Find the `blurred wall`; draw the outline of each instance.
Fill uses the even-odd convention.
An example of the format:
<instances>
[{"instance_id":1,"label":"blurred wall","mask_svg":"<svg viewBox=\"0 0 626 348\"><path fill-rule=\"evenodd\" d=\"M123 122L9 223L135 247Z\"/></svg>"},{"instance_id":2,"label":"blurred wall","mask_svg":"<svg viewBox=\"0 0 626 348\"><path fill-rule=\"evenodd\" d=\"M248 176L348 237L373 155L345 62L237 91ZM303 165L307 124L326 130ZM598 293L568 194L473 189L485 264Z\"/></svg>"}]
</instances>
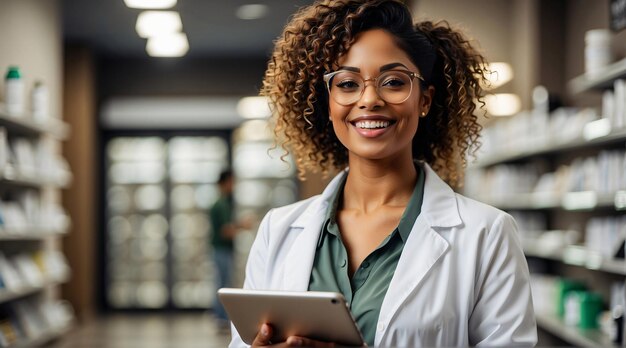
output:
<instances>
[{"instance_id":1,"label":"blurred wall","mask_svg":"<svg viewBox=\"0 0 626 348\"><path fill-rule=\"evenodd\" d=\"M257 95L262 84L262 80L268 59L263 57L253 58L207 58L203 59L183 58L129 58L101 57L98 62L99 88L99 96L101 101L113 96L238 96Z\"/></svg>"},{"instance_id":2,"label":"blurred wall","mask_svg":"<svg viewBox=\"0 0 626 348\"><path fill-rule=\"evenodd\" d=\"M584 38L586 30L595 29L609 29L609 0L513 0L509 1L491 0L419 0L412 5L416 19L446 20L466 33L469 38L477 40L479 47L489 61L506 61L512 64L515 75L513 81L497 90L518 94L522 100L522 109L529 109L532 105L532 88L539 84L546 86L551 93L563 101L567 105L598 105L600 96L591 94L572 97L567 90L567 81L584 73ZM626 29L614 34L613 47L617 60L626 56Z\"/></svg>"},{"instance_id":3,"label":"blurred wall","mask_svg":"<svg viewBox=\"0 0 626 348\"><path fill-rule=\"evenodd\" d=\"M494 0L477 0L473 1L453 0L420 0L415 3L413 10L416 20L430 20L434 21L445 20L454 28L460 29L473 43L490 62L503 61L511 64L514 72L514 79L509 83L499 88L497 93L514 93L520 96L523 108L528 108L531 102L530 89L537 83L538 75L536 64L538 53L537 43L538 19L538 0L514 0L510 1Z\"/></svg>"}]
</instances>

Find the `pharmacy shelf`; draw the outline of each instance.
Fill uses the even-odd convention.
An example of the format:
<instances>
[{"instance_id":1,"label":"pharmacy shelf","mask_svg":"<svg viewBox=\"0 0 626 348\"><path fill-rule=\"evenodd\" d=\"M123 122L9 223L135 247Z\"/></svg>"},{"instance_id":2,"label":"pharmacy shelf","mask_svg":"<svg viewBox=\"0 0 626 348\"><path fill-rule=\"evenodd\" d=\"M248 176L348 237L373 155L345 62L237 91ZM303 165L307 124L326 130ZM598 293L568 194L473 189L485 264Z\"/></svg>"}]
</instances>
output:
<instances>
[{"instance_id":1,"label":"pharmacy shelf","mask_svg":"<svg viewBox=\"0 0 626 348\"><path fill-rule=\"evenodd\" d=\"M568 84L568 89L572 94L576 94L594 90L599 90L611 88L615 80L621 78L626 78L626 58L625 58L608 66L592 75L586 74L581 75L571 80Z\"/></svg>"},{"instance_id":2,"label":"pharmacy shelf","mask_svg":"<svg viewBox=\"0 0 626 348\"><path fill-rule=\"evenodd\" d=\"M45 187L65 188L70 185L71 179L66 183L56 182L48 180L43 180L36 178L25 177L19 176L10 177L2 176L0 179L0 187L3 186L34 188L39 189Z\"/></svg>"},{"instance_id":3,"label":"pharmacy shelf","mask_svg":"<svg viewBox=\"0 0 626 348\"><path fill-rule=\"evenodd\" d=\"M60 120L51 120L44 124L35 122L29 119L30 116L26 115L23 117L14 117L7 114L4 110L0 109L0 126L5 128L13 135L20 135L30 137L37 137L48 134L58 140L64 140L68 138L70 134L70 126Z\"/></svg>"},{"instance_id":4,"label":"pharmacy shelf","mask_svg":"<svg viewBox=\"0 0 626 348\"><path fill-rule=\"evenodd\" d=\"M0 229L0 241L20 241L39 240L43 240L47 239L51 237L61 237L69 233L66 231L52 231L35 228L26 228L23 230L28 232L18 231L12 231L4 229Z\"/></svg>"},{"instance_id":5,"label":"pharmacy shelf","mask_svg":"<svg viewBox=\"0 0 626 348\"><path fill-rule=\"evenodd\" d=\"M557 138L548 139L545 143L538 143L538 145L527 147L514 151L509 151L485 155L469 165L470 168L479 168L492 166L498 164L527 159L532 157L564 152L571 151L594 146L599 146L622 141L626 141L626 128L611 129L607 134L590 139L586 139L581 135L575 138L566 140L560 140Z\"/></svg>"},{"instance_id":6,"label":"pharmacy shelf","mask_svg":"<svg viewBox=\"0 0 626 348\"><path fill-rule=\"evenodd\" d=\"M54 340L63 336L69 332L72 327L71 323L60 329L49 330L36 337L23 340L19 341L14 344L9 346L9 348L15 348L38 347L46 344Z\"/></svg>"},{"instance_id":7,"label":"pharmacy shelf","mask_svg":"<svg viewBox=\"0 0 626 348\"><path fill-rule=\"evenodd\" d=\"M626 210L626 190L622 190L612 193L597 193L593 191L569 192L561 196L541 194L537 193L521 193L513 195L500 200L485 200L478 198L478 200L503 210L535 210L558 209L570 211L589 211L597 209L605 209Z\"/></svg>"},{"instance_id":8,"label":"pharmacy shelf","mask_svg":"<svg viewBox=\"0 0 626 348\"><path fill-rule=\"evenodd\" d=\"M70 277L68 274L58 279L45 281L42 286L35 286L37 287L30 286L24 287L18 291L2 290L0 292L0 304L28 296L39 292L48 287L57 285L62 284L68 281Z\"/></svg>"},{"instance_id":9,"label":"pharmacy shelf","mask_svg":"<svg viewBox=\"0 0 626 348\"><path fill-rule=\"evenodd\" d=\"M591 270L626 276L626 260L603 257L600 253L593 251L581 246L570 245L560 250L551 250L544 248L538 241L524 241L524 252L526 256L558 261L564 264L572 265L582 267Z\"/></svg>"},{"instance_id":10,"label":"pharmacy shelf","mask_svg":"<svg viewBox=\"0 0 626 348\"><path fill-rule=\"evenodd\" d=\"M575 346L586 347L594 347L615 348L618 346L611 341L609 337L601 331L597 329L583 329L576 327L566 325L563 321L555 315L544 313L539 311L535 313L538 326L548 332Z\"/></svg>"}]
</instances>

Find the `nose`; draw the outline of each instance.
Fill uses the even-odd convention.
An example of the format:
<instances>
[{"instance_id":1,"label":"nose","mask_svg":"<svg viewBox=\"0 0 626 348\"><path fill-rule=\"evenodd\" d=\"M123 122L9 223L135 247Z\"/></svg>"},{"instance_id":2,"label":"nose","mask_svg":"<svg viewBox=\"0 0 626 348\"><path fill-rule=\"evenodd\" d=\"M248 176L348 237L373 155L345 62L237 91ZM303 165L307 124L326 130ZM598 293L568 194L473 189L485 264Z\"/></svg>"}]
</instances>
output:
<instances>
[{"instance_id":1,"label":"nose","mask_svg":"<svg viewBox=\"0 0 626 348\"><path fill-rule=\"evenodd\" d=\"M361 109L371 109L383 106L384 102L381 97L380 97L376 88L376 84L372 81L368 81L372 83L365 82L363 91L361 96L358 102L358 107Z\"/></svg>"}]
</instances>

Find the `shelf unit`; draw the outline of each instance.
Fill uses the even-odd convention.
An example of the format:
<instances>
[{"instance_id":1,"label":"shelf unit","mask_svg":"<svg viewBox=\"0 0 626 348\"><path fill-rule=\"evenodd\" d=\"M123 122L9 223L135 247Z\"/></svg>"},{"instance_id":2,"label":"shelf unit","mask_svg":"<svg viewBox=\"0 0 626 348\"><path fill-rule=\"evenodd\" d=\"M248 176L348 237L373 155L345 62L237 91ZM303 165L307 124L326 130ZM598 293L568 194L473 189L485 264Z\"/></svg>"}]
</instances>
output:
<instances>
[{"instance_id":1,"label":"shelf unit","mask_svg":"<svg viewBox=\"0 0 626 348\"><path fill-rule=\"evenodd\" d=\"M558 152L572 151L595 146L599 146L626 141L626 128L610 130L608 134L596 137L592 139L586 139L582 134L572 139L564 140L556 138L550 138L543 142L528 148L521 148L514 151L499 152L486 155L478 159L471 164L469 168L479 168L486 167L498 164L523 160L533 158L533 157L560 153Z\"/></svg>"},{"instance_id":2,"label":"shelf unit","mask_svg":"<svg viewBox=\"0 0 626 348\"><path fill-rule=\"evenodd\" d=\"M52 231L34 227L32 228L26 228L26 232L22 231L9 231L0 229L0 241L39 241L44 240L50 238L58 238L63 236L67 234L67 231Z\"/></svg>"},{"instance_id":3,"label":"shelf unit","mask_svg":"<svg viewBox=\"0 0 626 348\"><path fill-rule=\"evenodd\" d=\"M29 115L24 115L20 117L12 117L0 108L0 128L4 128L8 136L14 136L37 140L42 139L49 139L54 142L66 140L70 134L70 127L60 120L50 119L45 123L38 123L30 119ZM67 234L67 229L60 230L43 226L29 226L16 230L0 228L0 251L6 251L10 254L20 252L21 248L41 250L51 248L55 241ZM64 182L51 179L48 173L40 173L27 177L22 175L6 172L0 175L0 189L16 192L24 190L34 190L43 201L44 195L58 196L58 191L69 186L71 179L71 173L64 173L63 177L70 178ZM70 272L54 279L49 278L44 280L40 286L26 286L16 290L0 290L0 305L7 305L31 296L43 296L47 302L54 288L70 280ZM71 328L71 323L61 328L52 328L35 337L20 340L9 347L29 347L42 345L67 333Z\"/></svg>"},{"instance_id":4,"label":"shelf unit","mask_svg":"<svg viewBox=\"0 0 626 348\"><path fill-rule=\"evenodd\" d=\"M538 193L526 193L516 194L501 200L482 200L483 202L500 208L506 210L538 210L557 209L571 211L590 211L596 209L605 209L626 210L626 190L620 190L613 193L597 193L593 191L568 192L562 195L557 195Z\"/></svg>"},{"instance_id":5,"label":"shelf unit","mask_svg":"<svg viewBox=\"0 0 626 348\"><path fill-rule=\"evenodd\" d=\"M36 347L41 346L59 337L66 335L71 329L73 325L71 323L59 329L49 330L43 333L37 337L18 342L13 345L11 345L7 348L17 348Z\"/></svg>"},{"instance_id":6,"label":"shelf unit","mask_svg":"<svg viewBox=\"0 0 626 348\"><path fill-rule=\"evenodd\" d=\"M604 257L599 253L581 246L577 246L573 245L567 246L561 250L554 250L543 247L539 242L533 241L524 241L524 252L527 256L541 258L560 262L565 264L583 267L589 270L598 271L626 276L626 261L613 258L608 258Z\"/></svg>"},{"instance_id":7,"label":"shelf unit","mask_svg":"<svg viewBox=\"0 0 626 348\"><path fill-rule=\"evenodd\" d=\"M554 228L553 223L560 217L560 221L567 220L567 212L584 212L585 216L622 215L622 211L626 210L626 187L617 191L608 193L591 191L577 192L570 192L560 195L548 193L516 193L498 200L482 200L503 210L526 211L540 211L548 216L548 228ZM524 163L540 158L570 159L579 152L593 152L616 147L626 143L626 128L612 129L607 121L602 131L585 133L585 128L599 125L602 121L593 121L586 125L578 136L567 139L552 137L523 148L519 148L512 151L497 151L480 157L470 165L469 169L484 169L501 164ZM577 245L571 245L560 248L547 248L536 240L524 240L524 251L527 257L554 262L558 265L573 266L574 272L592 272L594 280L600 278L607 282L626 276L626 260L603 257L600 253ZM547 332L575 346L593 347L618 347L601 330L585 330L567 325L559 318L554 315L536 312L538 326ZM595 92L612 87L615 79L626 78L626 58L609 66L599 73L592 75L585 74L575 78L568 83L568 88L572 93Z\"/></svg>"},{"instance_id":8,"label":"shelf unit","mask_svg":"<svg viewBox=\"0 0 626 348\"><path fill-rule=\"evenodd\" d=\"M571 80L568 84L569 91L573 94L577 94L593 90L599 90L611 88L614 80L621 78L626 78L626 58L623 59L608 66L596 73L592 74L583 74Z\"/></svg>"},{"instance_id":9,"label":"shelf unit","mask_svg":"<svg viewBox=\"0 0 626 348\"><path fill-rule=\"evenodd\" d=\"M618 347L604 333L596 329L582 329L566 325L563 321L555 315L540 312L539 310L535 313L538 326L555 335L573 345L583 347L593 347L614 348Z\"/></svg>"},{"instance_id":10,"label":"shelf unit","mask_svg":"<svg viewBox=\"0 0 626 348\"><path fill-rule=\"evenodd\" d=\"M8 132L16 135L20 135L29 137L50 136L57 140L66 140L70 134L70 126L59 120L51 120L45 123L38 123L23 117L16 117L8 115L1 107L0 109L0 127L6 128Z\"/></svg>"},{"instance_id":11,"label":"shelf unit","mask_svg":"<svg viewBox=\"0 0 626 348\"><path fill-rule=\"evenodd\" d=\"M58 279L49 279L45 281L41 286L31 286L23 287L18 291L0 290L0 304L5 303L28 296L34 294L43 290L49 287L58 285L62 284L66 282L70 279L70 275L66 274Z\"/></svg>"}]
</instances>

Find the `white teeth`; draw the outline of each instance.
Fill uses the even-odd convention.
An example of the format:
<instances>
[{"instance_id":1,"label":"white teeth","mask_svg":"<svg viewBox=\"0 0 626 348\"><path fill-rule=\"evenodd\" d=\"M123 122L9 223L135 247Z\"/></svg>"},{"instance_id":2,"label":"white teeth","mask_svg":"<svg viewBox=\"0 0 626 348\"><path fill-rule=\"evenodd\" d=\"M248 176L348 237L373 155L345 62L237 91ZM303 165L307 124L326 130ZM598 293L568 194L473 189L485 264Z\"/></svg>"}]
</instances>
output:
<instances>
[{"instance_id":1,"label":"white teeth","mask_svg":"<svg viewBox=\"0 0 626 348\"><path fill-rule=\"evenodd\" d=\"M359 121L355 123L356 127L364 129L387 128L390 124L390 121Z\"/></svg>"}]
</instances>

